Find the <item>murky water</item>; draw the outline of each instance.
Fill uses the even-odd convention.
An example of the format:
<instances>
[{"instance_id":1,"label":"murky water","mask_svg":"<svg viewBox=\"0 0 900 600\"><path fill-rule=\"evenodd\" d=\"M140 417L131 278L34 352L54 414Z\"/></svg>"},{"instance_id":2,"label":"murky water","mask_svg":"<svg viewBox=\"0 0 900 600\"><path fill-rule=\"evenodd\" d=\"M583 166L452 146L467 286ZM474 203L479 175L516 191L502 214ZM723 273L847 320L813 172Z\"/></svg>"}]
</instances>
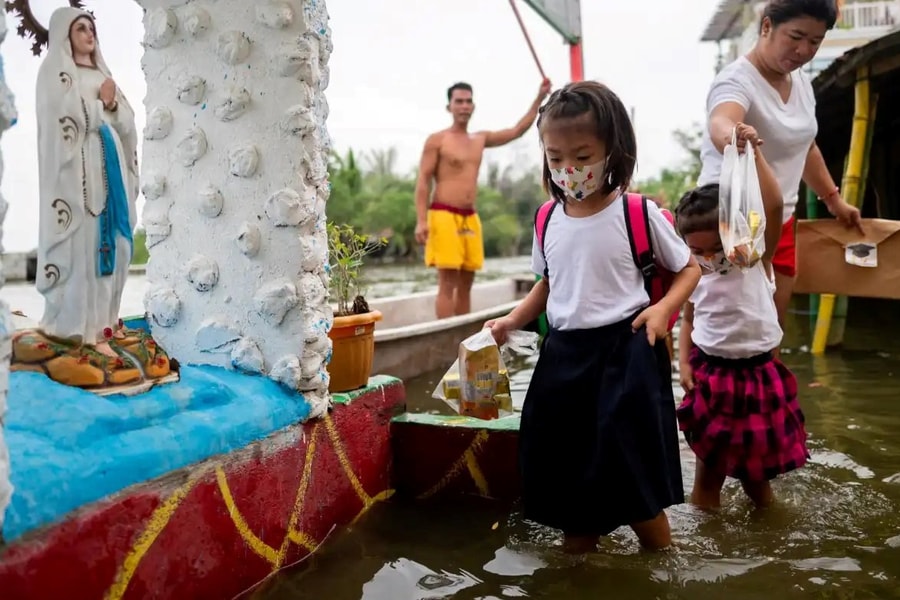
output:
<instances>
[{"instance_id":1,"label":"murky water","mask_svg":"<svg viewBox=\"0 0 900 600\"><path fill-rule=\"evenodd\" d=\"M811 464L775 482L779 506L763 512L753 510L734 482L728 482L723 499L725 507L718 515L703 513L686 504L669 510L675 541L671 551L658 555L642 553L632 532L621 529L605 540L600 553L576 559L559 553L557 534L523 521L519 512L486 502L462 500L446 505L392 502L377 506L351 529L334 533L324 548L299 567L275 579L252 596L272 600L320 599L343 600L497 599L519 597L583 600L598 598L647 599L900 598L900 343L895 303L853 303L845 348L816 359L801 349L808 339L806 316L794 316L785 360L798 376L810 436ZM441 372L407 382L410 409L445 412L447 407L429 397ZM513 378L515 402L522 403L534 359L518 362ZM681 446L685 485L692 481L695 461L686 445Z\"/></svg>"},{"instance_id":2,"label":"murky water","mask_svg":"<svg viewBox=\"0 0 900 600\"><path fill-rule=\"evenodd\" d=\"M388 264L366 266L364 273L364 294L371 299L424 291L434 289L436 277L434 271L417 262L412 264ZM25 282L10 282L0 289L0 298L6 301L12 310L19 310L35 320L39 319L43 311L44 301L33 285ZM486 281L508 276L526 274L530 273L530 257L487 258L483 271L478 274L478 281ZM120 314L128 316L144 314L143 299L148 287L147 278L142 274L131 274L128 279L123 294Z\"/></svg>"}]
</instances>

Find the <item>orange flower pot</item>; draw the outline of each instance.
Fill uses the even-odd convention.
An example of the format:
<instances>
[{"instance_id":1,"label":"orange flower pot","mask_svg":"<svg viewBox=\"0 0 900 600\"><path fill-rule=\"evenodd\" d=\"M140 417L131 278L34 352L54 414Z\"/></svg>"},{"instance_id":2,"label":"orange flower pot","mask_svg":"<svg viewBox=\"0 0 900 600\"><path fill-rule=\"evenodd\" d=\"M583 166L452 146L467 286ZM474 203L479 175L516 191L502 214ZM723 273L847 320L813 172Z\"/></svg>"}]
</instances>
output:
<instances>
[{"instance_id":1,"label":"orange flower pot","mask_svg":"<svg viewBox=\"0 0 900 600\"><path fill-rule=\"evenodd\" d=\"M349 391L365 387L372 370L375 346L374 335L375 322L382 320L382 312L374 310L364 314L345 316L336 316L329 334L333 344L331 360L327 367L330 377L329 392L336 393Z\"/></svg>"}]
</instances>

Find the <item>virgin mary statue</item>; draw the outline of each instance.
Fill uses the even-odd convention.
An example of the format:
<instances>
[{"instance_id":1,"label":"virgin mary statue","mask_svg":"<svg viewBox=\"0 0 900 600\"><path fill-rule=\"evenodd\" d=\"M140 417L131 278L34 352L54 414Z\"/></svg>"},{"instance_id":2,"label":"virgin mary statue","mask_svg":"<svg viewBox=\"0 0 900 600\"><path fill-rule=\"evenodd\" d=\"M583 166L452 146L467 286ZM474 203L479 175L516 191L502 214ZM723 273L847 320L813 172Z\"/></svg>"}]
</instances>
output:
<instances>
[{"instance_id":1,"label":"virgin mary statue","mask_svg":"<svg viewBox=\"0 0 900 600\"><path fill-rule=\"evenodd\" d=\"M119 308L132 254L138 184L134 111L115 84L99 49L93 17L89 13L66 6L55 11L50 22L48 52L40 68L37 81L37 113L40 190L40 224L36 286L45 299L45 310L39 326L47 335L95 346L105 353L111 352L105 342L117 328Z\"/></svg>"}]
</instances>

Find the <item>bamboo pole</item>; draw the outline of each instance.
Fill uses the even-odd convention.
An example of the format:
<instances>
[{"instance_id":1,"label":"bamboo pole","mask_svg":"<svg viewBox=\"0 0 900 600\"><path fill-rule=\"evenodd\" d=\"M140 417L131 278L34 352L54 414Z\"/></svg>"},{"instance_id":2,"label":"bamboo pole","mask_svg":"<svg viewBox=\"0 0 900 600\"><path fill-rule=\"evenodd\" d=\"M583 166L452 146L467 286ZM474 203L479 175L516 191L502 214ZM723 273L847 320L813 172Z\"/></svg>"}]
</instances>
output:
<instances>
[{"instance_id":1,"label":"bamboo pole","mask_svg":"<svg viewBox=\"0 0 900 600\"><path fill-rule=\"evenodd\" d=\"M807 185L806 188L806 218L811 220L818 218L818 199L813 189ZM817 294L809 294L809 325L810 331L814 331L815 326L818 313L820 296Z\"/></svg>"},{"instance_id":2,"label":"bamboo pole","mask_svg":"<svg viewBox=\"0 0 900 600\"><path fill-rule=\"evenodd\" d=\"M871 122L871 112L869 66L864 66L857 69L854 99L854 113L848 159L842 182L843 199L849 204L857 206L861 203L860 184L866 157L866 143ZM822 294L811 350L813 355L820 355L824 353L827 345L835 303L835 294Z\"/></svg>"},{"instance_id":3,"label":"bamboo pole","mask_svg":"<svg viewBox=\"0 0 900 600\"><path fill-rule=\"evenodd\" d=\"M860 181L857 202L853 205L861 208L864 201L871 158L871 151L874 134L874 123L876 122L877 94L870 94L869 123L867 130L862 170ZM827 347L839 346L843 343L849 307L849 299L845 296L838 296L836 300L830 331L827 342Z\"/></svg>"}]
</instances>

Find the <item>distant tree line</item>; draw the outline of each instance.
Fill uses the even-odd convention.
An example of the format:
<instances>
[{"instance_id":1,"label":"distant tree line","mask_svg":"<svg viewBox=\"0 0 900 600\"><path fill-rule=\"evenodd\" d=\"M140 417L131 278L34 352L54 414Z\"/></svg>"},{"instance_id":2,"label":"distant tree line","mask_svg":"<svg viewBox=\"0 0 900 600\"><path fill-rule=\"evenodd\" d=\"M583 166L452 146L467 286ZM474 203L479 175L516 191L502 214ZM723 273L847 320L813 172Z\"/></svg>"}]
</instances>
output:
<instances>
[{"instance_id":1,"label":"distant tree line","mask_svg":"<svg viewBox=\"0 0 900 600\"><path fill-rule=\"evenodd\" d=\"M397 152L393 147L386 150L372 150L359 155L351 149L343 155L333 153L329 161L330 197L326 208L329 220L342 224L349 224L361 233L388 240L388 244L377 253L376 258L383 260L419 260L421 250L415 241L416 216L414 198L417 173L400 174L396 167ZM534 212L546 196L540 187L540 166L517 173L510 167L488 162L486 176L478 189L477 204L482 222L486 257L515 256L530 253ZM660 199L671 208L686 190L694 185L700 170L700 127L695 125L690 131L676 130L673 135L686 156L675 167L665 168L656 176L634 183L634 188L646 195ZM148 257L143 229L138 229L135 235L135 248L132 264L145 264Z\"/></svg>"}]
</instances>

